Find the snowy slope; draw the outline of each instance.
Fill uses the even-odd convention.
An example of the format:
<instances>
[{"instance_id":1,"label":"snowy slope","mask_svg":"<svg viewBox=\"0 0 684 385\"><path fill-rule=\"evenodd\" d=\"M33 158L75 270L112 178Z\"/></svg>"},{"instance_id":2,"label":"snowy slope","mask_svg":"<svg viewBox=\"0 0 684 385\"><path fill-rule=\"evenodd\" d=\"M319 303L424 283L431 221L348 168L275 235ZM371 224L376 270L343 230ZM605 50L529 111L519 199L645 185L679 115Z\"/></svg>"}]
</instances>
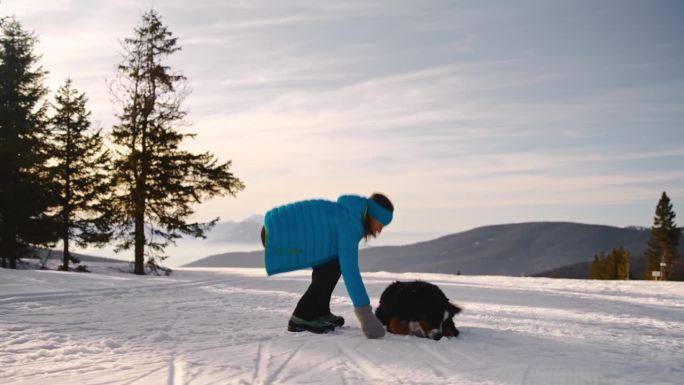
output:
<instances>
[{"instance_id":1,"label":"snowy slope","mask_svg":"<svg viewBox=\"0 0 684 385\"><path fill-rule=\"evenodd\" d=\"M0 384L8 384L436 384L679 384L684 376L684 286L680 283L634 282L606 282L526 278L374 273L363 274L374 304L385 287L394 280L420 278L438 284L453 301L466 309L455 321L463 334L457 339L437 341L390 335L380 340L367 340L361 333L343 284L338 285L333 301L333 311L346 317L348 325L328 335L286 332L285 326L290 312L307 285L310 272L304 271L267 278L261 269L183 269L168 277L140 277L122 274L108 268L106 264L89 264L95 274L0 270Z\"/></svg>"}]
</instances>

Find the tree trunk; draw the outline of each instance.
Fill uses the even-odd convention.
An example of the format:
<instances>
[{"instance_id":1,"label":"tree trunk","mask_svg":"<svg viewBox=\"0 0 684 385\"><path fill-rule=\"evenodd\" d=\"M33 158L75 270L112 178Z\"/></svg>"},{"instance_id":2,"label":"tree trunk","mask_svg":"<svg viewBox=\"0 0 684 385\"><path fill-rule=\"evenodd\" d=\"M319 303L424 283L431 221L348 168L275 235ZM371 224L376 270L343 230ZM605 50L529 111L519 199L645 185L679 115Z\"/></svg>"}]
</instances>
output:
<instances>
[{"instance_id":1,"label":"tree trunk","mask_svg":"<svg viewBox=\"0 0 684 385\"><path fill-rule=\"evenodd\" d=\"M3 254L3 267L7 267L11 269L16 269L17 265L16 266L17 251L16 236L17 238L15 227L12 226L12 219L8 218L4 225L8 226L5 230L2 236L2 250L0 250Z\"/></svg>"},{"instance_id":2,"label":"tree trunk","mask_svg":"<svg viewBox=\"0 0 684 385\"><path fill-rule=\"evenodd\" d=\"M144 225L144 207L139 207L140 203L136 203L135 218L135 242L134 246L135 264L135 268L134 273L140 275L145 275L144 264L144 246L145 242Z\"/></svg>"},{"instance_id":3,"label":"tree trunk","mask_svg":"<svg viewBox=\"0 0 684 385\"><path fill-rule=\"evenodd\" d=\"M69 237L68 226L65 226L63 236L63 243L64 247L63 252L63 270L65 271L69 271L69 263L70 259L69 246Z\"/></svg>"},{"instance_id":4,"label":"tree trunk","mask_svg":"<svg viewBox=\"0 0 684 385\"><path fill-rule=\"evenodd\" d=\"M69 233L71 212L71 203L72 199L71 188L71 127L67 126L66 150L65 171L65 195L63 221L63 242L64 246L63 257L63 267L64 271L69 271L69 262L71 258L69 251Z\"/></svg>"},{"instance_id":5,"label":"tree trunk","mask_svg":"<svg viewBox=\"0 0 684 385\"><path fill-rule=\"evenodd\" d=\"M3 231L3 232L0 238L0 259L1 267L3 268L7 268L7 260L8 252L9 248L7 244L7 235L5 231Z\"/></svg>"},{"instance_id":6,"label":"tree trunk","mask_svg":"<svg viewBox=\"0 0 684 385\"><path fill-rule=\"evenodd\" d=\"M144 264L145 229L144 225L147 189L146 181L148 173L147 156L148 158L147 147L147 128L149 112L143 107L143 117L140 122L141 130L140 173L137 178L136 183L135 208L135 274L141 275L145 275Z\"/></svg>"},{"instance_id":7,"label":"tree trunk","mask_svg":"<svg viewBox=\"0 0 684 385\"><path fill-rule=\"evenodd\" d=\"M15 238L11 238L8 243L9 267L11 269L16 269L17 267L17 248L15 240Z\"/></svg>"},{"instance_id":8,"label":"tree trunk","mask_svg":"<svg viewBox=\"0 0 684 385\"><path fill-rule=\"evenodd\" d=\"M4 239L5 239L4 235L4 233L1 241L0 239L0 259L1 267L3 268L7 268L7 260L6 255L7 257L8 248Z\"/></svg>"}]
</instances>

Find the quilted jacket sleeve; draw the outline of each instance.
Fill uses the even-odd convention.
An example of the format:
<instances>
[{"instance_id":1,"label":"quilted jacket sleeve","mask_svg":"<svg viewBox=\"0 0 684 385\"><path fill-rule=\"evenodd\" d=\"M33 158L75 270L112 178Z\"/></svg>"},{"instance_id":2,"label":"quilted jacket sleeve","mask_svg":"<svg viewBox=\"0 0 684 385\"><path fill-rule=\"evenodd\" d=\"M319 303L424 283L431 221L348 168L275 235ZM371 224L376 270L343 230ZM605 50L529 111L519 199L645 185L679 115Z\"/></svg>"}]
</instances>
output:
<instances>
[{"instance_id":1,"label":"quilted jacket sleeve","mask_svg":"<svg viewBox=\"0 0 684 385\"><path fill-rule=\"evenodd\" d=\"M355 308L363 307L369 305L370 301L361 277L358 260L358 246L359 238L357 229L350 225L338 225L339 256L339 260L341 271L347 290Z\"/></svg>"}]
</instances>

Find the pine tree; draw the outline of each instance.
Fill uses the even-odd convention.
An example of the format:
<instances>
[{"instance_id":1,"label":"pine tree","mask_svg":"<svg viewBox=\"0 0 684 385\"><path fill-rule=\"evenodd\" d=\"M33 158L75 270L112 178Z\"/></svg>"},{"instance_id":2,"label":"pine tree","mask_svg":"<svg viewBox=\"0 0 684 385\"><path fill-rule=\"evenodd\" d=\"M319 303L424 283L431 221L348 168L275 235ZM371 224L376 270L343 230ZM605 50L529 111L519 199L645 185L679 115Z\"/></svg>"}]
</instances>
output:
<instances>
[{"instance_id":1,"label":"pine tree","mask_svg":"<svg viewBox=\"0 0 684 385\"><path fill-rule=\"evenodd\" d=\"M38 58L33 51L38 38L32 33L25 31L19 22L11 18L5 18L0 25L0 215L2 219L0 231L0 254L3 267L16 268L18 259L30 253L33 246L50 246L57 238L56 223L47 213L56 203L50 188L50 178L47 162L49 155L47 120L46 116L47 104L43 101L48 89L43 84L46 73L38 64Z\"/></svg>"},{"instance_id":2,"label":"pine tree","mask_svg":"<svg viewBox=\"0 0 684 385\"><path fill-rule=\"evenodd\" d=\"M631 258L629 250L625 249L625 248L621 246L617 249L614 249L613 251L615 267L615 275L614 279L623 280L628 280L630 275L630 260Z\"/></svg>"},{"instance_id":3,"label":"pine tree","mask_svg":"<svg viewBox=\"0 0 684 385\"><path fill-rule=\"evenodd\" d=\"M606 280L610 279L610 270L609 266L607 262L610 254L606 254L602 251L599 256L600 264L600 271L599 275L601 280Z\"/></svg>"},{"instance_id":4,"label":"pine tree","mask_svg":"<svg viewBox=\"0 0 684 385\"><path fill-rule=\"evenodd\" d=\"M615 279L617 275L617 260L615 251L613 250L603 258L603 279L610 280Z\"/></svg>"},{"instance_id":5,"label":"pine tree","mask_svg":"<svg viewBox=\"0 0 684 385\"><path fill-rule=\"evenodd\" d=\"M602 252L595 256L595 264L596 264L594 273L596 278L602 280L610 279L610 269L608 265L607 260L609 259L609 255L607 255L603 252Z\"/></svg>"},{"instance_id":6,"label":"pine tree","mask_svg":"<svg viewBox=\"0 0 684 385\"><path fill-rule=\"evenodd\" d=\"M589 277L591 279L601 279L601 262L599 258L599 255L594 255L594 260L591 266Z\"/></svg>"},{"instance_id":7,"label":"pine tree","mask_svg":"<svg viewBox=\"0 0 684 385\"><path fill-rule=\"evenodd\" d=\"M110 187L109 179L109 152L105 149L100 131L90 132L90 113L86 108L87 99L85 94L80 92L73 87L71 79L67 79L56 93L55 115L51 118L52 134L52 155L54 159L53 172L55 191L59 198L59 210L57 216L60 227L60 233L63 244L63 270L68 271L70 261L78 263L77 259L73 258L69 250L70 240L74 240L79 247L85 247L89 244L104 245L110 238L109 224L107 210Z\"/></svg>"},{"instance_id":8,"label":"pine tree","mask_svg":"<svg viewBox=\"0 0 684 385\"><path fill-rule=\"evenodd\" d=\"M662 271L663 274L661 279L666 280L674 278L675 264L678 263L678 251L679 239L681 232L674 221L676 215L670 200L666 193L667 192L663 192L655 211L654 223L651 229L651 234L648 243L648 247L646 253L646 279L653 279L652 275L652 271ZM660 263L664 263L667 265L661 270Z\"/></svg>"},{"instance_id":9,"label":"pine tree","mask_svg":"<svg viewBox=\"0 0 684 385\"><path fill-rule=\"evenodd\" d=\"M204 232L217 222L218 218L206 223L187 223L186 219L194 213L190 205L209 197L228 194L235 196L245 185L230 172L231 161L221 164L211 153L194 154L180 149L181 141L195 135L181 133L179 129L187 113L180 108L186 94L185 76L172 70L166 63L167 58L181 49L177 44L177 40L162 22L158 13L151 9L143 15L142 22L135 30L134 37L125 39L123 46L124 56L118 68L118 82L112 86L112 92L120 104L122 109L112 133L113 142L118 146L114 163L115 196L113 200L114 216L118 224L116 235L120 241L116 250L134 249L134 273L145 274L144 259L147 255L147 265L154 267L166 258L163 254L164 249L184 234L204 238Z\"/></svg>"}]
</instances>

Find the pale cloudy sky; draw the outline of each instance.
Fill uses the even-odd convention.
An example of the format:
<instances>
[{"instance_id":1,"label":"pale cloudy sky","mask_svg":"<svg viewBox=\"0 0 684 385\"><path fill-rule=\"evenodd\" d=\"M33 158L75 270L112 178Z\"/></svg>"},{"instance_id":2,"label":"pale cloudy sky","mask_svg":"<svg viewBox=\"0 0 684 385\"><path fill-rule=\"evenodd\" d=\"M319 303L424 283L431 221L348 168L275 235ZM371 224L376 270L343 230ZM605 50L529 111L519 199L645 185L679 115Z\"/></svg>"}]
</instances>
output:
<instances>
[{"instance_id":1,"label":"pale cloudy sky","mask_svg":"<svg viewBox=\"0 0 684 385\"><path fill-rule=\"evenodd\" d=\"M171 63L185 74L193 91L185 105L198 138L188 146L197 151L211 150L222 160L233 160L233 170L248 186L237 198L215 199L198 207L198 218L241 219L286 202L313 197L335 199L339 194L385 192L396 205L396 221L388 230L409 241L490 224L543 220L561 220L614 225L650 225L658 198L665 189L684 219L684 2L680 1L356 1L228 1L0 0L0 15L13 15L42 39L38 47L53 92L68 75L89 97L94 119L107 131L115 119L105 80L113 78L121 39L130 36L142 13L153 6L183 46Z\"/></svg>"}]
</instances>

